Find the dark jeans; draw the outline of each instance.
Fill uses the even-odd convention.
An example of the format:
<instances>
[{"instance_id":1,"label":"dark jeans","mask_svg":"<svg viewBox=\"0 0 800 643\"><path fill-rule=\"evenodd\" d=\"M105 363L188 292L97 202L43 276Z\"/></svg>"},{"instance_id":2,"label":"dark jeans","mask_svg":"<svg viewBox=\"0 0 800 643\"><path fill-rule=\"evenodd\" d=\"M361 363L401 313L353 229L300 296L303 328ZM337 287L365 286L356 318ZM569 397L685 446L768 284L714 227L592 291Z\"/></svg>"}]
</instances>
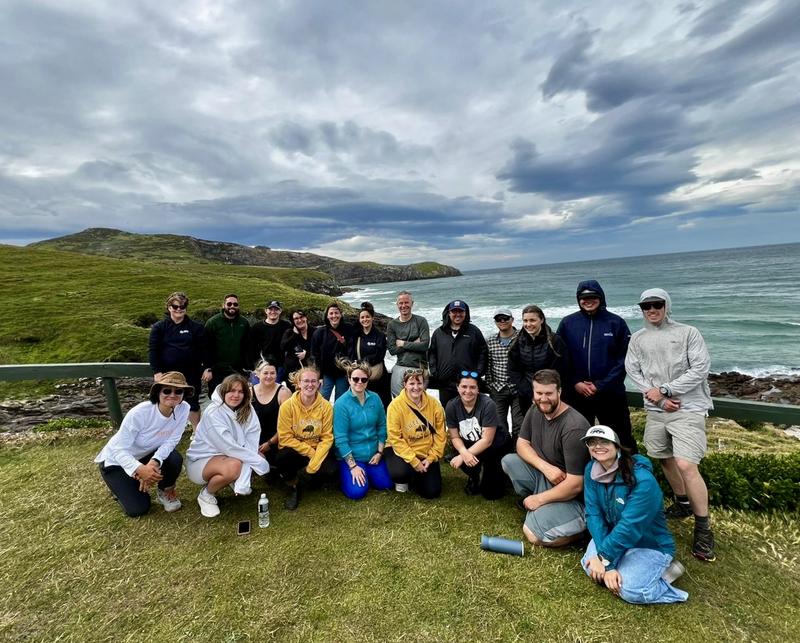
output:
<instances>
[{"instance_id":1,"label":"dark jeans","mask_svg":"<svg viewBox=\"0 0 800 643\"><path fill-rule=\"evenodd\" d=\"M446 384L441 384L439 389L439 399L442 407L446 409L447 404L451 399L458 398L458 393L455 384L448 383Z\"/></svg>"},{"instance_id":2,"label":"dark jeans","mask_svg":"<svg viewBox=\"0 0 800 643\"><path fill-rule=\"evenodd\" d=\"M585 417L591 426L597 423L609 426L616 432L622 445L637 453L638 449L633 437L627 398L625 392L600 392L589 398L580 395L573 390L567 399L568 403Z\"/></svg>"},{"instance_id":3,"label":"dark jeans","mask_svg":"<svg viewBox=\"0 0 800 643\"><path fill-rule=\"evenodd\" d=\"M140 517L149 511L151 504L150 494L139 490L139 481L129 476L121 466L115 465L105 467L103 462L99 466L101 476L108 487L129 517ZM174 449L162 463L161 470L163 478L158 484L158 488L162 490L173 487L180 473L183 461L182 455ZM143 464L147 464L156 452L152 452L139 460Z\"/></svg>"},{"instance_id":4,"label":"dark jeans","mask_svg":"<svg viewBox=\"0 0 800 643\"><path fill-rule=\"evenodd\" d=\"M479 480L479 487L481 495L488 500L493 500L501 498L505 492L506 477L501 466L501 458L508 453L510 439L501 444L494 443L488 448L476 456L480 462L472 468L463 463L459 469L474 480ZM475 442L463 440L465 446L469 448L473 446ZM459 453L454 453L455 457Z\"/></svg>"},{"instance_id":5,"label":"dark jeans","mask_svg":"<svg viewBox=\"0 0 800 643\"><path fill-rule=\"evenodd\" d=\"M384 456L391 478L395 483L408 484L417 493L424 498L429 499L437 498L441 495L442 487L442 480L439 460L430 464L426 473L419 473L408 463L394 453L393 449L387 447L384 452Z\"/></svg>"},{"instance_id":6,"label":"dark jeans","mask_svg":"<svg viewBox=\"0 0 800 643\"><path fill-rule=\"evenodd\" d=\"M282 448L277 451L275 463L281 477L285 482L293 483L297 477L299 471L307 466L310 460L308 457L301 455L293 449L289 448ZM310 474L311 479L320 484L324 481L337 479L338 468L334 452L334 448L332 447L326 456L316 474Z\"/></svg>"},{"instance_id":7,"label":"dark jeans","mask_svg":"<svg viewBox=\"0 0 800 643\"><path fill-rule=\"evenodd\" d=\"M510 408L512 421L511 434L514 441L518 437L522 422L524 418L524 413L521 407L519 397L516 392L511 392L507 387L498 392L490 388L490 395L496 406L498 418L503 428L508 432L508 413Z\"/></svg>"}]
</instances>

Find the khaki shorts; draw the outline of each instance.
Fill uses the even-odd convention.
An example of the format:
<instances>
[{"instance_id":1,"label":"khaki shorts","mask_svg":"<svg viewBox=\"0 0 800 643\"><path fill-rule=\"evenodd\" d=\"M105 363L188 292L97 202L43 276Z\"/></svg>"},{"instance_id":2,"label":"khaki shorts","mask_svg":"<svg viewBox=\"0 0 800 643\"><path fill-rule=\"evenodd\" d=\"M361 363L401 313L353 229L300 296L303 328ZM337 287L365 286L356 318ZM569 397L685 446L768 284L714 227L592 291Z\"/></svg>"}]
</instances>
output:
<instances>
[{"instance_id":1,"label":"khaki shorts","mask_svg":"<svg viewBox=\"0 0 800 643\"><path fill-rule=\"evenodd\" d=\"M679 411L669 413L652 411L647 413L644 437L644 442L648 455L657 459L664 459L672 457L678 458L698 465L706 453L707 447L705 419L705 414L697 412Z\"/></svg>"}]
</instances>

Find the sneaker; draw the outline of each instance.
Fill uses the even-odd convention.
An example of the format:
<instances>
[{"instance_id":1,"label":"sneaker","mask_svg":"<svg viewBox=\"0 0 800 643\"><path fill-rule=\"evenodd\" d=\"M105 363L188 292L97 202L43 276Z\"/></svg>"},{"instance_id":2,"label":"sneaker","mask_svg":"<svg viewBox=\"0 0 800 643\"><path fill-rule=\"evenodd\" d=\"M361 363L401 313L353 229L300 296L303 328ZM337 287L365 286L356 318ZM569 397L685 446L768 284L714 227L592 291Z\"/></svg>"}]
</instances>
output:
<instances>
[{"instance_id":1,"label":"sneaker","mask_svg":"<svg viewBox=\"0 0 800 643\"><path fill-rule=\"evenodd\" d=\"M157 489L157 493L156 498L159 503L163 505L166 512L173 512L178 510L182 507L182 503L178 497L174 488L166 490Z\"/></svg>"},{"instance_id":2,"label":"sneaker","mask_svg":"<svg viewBox=\"0 0 800 643\"><path fill-rule=\"evenodd\" d=\"M394 487L396 492L403 493L404 493L408 492L409 488L409 484L407 483L395 483Z\"/></svg>"},{"instance_id":3,"label":"sneaker","mask_svg":"<svg viewBox=\"0 0 800 643\"><path fill-rule=\"evenodd\" d=\"M219 515L220 511L218 505L216 497L209 492L204 486L197 498L197 502L200 507L201 513L204 517L213 518Z\"/></svg>"},{"instance_id":4,"label":"sneaker","mask_svg":"<svg viewBox=\"0 0 800 643\"><path fill-rule=\"evenodd\" d=\"M683 564L676 560L673 560L662 575L662 579L669 584L673 583L685 573L685 568Z\"/></svg>"},{"instance_id":5,"label":"sneaker","mask_svg":"<svg viewBox=\"0 0 800 643\"><path fill-rule=\"evenodd\" d=\"M284 504L284 508L290 511L294 511L298 508L300 496L299 488L296 486L291 489L290 495L285 499Z\"/></svg>"},{"instance_id":6,"label":"sneaker","mask_svg":"<svg viewBox=\"0 0 800 643\"><path fill-rule=\"evenodd\" d=\"M717 559L714 550L715 543L713 533L711 529L703 530L694 529L694 541L692 549L692 555L704 562L712 562Z\"/></svg>"},{"instance_id":7,"label":"sneaker","mask_svg":"<svg viewBox=\"0 0 800 643\"><path fill-rule=\"evenodd\" d=\"M686 503L673 502L665 511L665 515L667 519L685 519L691 517L693 514L690 504Z\"/></svg>"}]
</instances>

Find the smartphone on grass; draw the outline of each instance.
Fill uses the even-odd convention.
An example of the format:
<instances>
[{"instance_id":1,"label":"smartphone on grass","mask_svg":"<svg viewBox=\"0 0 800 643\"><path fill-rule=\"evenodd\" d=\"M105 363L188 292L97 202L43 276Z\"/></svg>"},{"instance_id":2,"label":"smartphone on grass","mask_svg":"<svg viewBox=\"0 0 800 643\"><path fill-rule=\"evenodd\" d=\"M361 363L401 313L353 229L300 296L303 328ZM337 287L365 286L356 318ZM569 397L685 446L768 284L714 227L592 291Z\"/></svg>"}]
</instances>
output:
<instances>
[{"instance_id":1,"label":"smartphone on grass","mask_svg":"<svg viewBox=\"0 0 800 643\"><path fill-rule=\"evenodd\" d=\"M237 534L241 536L249 534L251 529L251 525L249 520L238 521L237 530Z\"/></svg>"}]
</instances>

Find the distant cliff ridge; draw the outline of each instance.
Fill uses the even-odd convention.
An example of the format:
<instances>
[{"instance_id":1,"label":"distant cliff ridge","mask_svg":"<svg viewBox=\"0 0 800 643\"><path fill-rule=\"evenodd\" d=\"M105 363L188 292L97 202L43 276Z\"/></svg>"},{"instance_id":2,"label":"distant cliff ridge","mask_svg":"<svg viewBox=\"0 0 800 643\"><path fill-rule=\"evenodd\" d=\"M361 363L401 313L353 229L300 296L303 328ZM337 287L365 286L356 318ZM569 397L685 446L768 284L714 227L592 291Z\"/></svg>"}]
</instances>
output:
<instances>
[{"instance_id":1,"label":"distant cliff ridge","mask_svg":"<svg viewBox=\"0 0 800 643\"><path fill-rule=\"evenodd\" d=\"M461 275L460 271L453 267L434 262L424 262L407 265L387 265L370 262L349 262L311 253L273 250L264 246L251 247L233 243L203 240L187 236L164 234L145 235L104 228L90 228L78 233L42 241L30 245L81 253L148 260L197 261L235 265L247 265L284 268L303 268L316 270L330 275L335 283L316 283L307 290L337 294L337 286L381 282L413 280L457 276Z\"/></svg>"}]
</instances>

